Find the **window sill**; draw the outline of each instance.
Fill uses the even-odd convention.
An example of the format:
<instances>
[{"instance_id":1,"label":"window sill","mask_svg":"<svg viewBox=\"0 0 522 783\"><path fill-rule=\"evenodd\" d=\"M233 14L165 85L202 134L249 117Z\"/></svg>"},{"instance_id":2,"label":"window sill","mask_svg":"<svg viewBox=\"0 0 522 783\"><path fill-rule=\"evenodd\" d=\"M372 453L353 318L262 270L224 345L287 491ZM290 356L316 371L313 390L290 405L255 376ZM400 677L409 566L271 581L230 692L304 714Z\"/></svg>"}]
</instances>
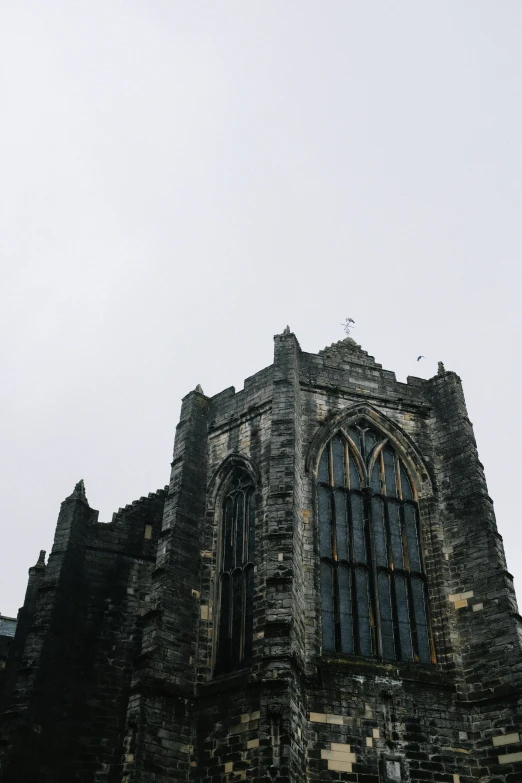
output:
<instances>
[{"instance_id":1,"label":"window sill","mask_svg":"<svg viewBox=\"0 0 522 783\"><path fill-rule=\"evenodd\" d=\"M330 672L341 673L348 675L378 676L394 677L404 682L411 682L442 690L454 692L456 688L454 681L447 671L443 671L435 664L418 663L399 661L387 661L376 659L371 659L359 656L350 656L339 653L326 653L316 658L317 671L322 675L326 675Z\"/></svg>"},{"instance_id":2,"label":"window sill","mask_svg":"<svg viewBox=\"0 0 522 783\"><path fill-rule=\"evenodd\" d=\"M205 682L197 684L197 695L206 697L210 694L219 693L244 687L250 682L251 667L246 667L230 673L218 675Z\"/></svg>"}]
</instances>

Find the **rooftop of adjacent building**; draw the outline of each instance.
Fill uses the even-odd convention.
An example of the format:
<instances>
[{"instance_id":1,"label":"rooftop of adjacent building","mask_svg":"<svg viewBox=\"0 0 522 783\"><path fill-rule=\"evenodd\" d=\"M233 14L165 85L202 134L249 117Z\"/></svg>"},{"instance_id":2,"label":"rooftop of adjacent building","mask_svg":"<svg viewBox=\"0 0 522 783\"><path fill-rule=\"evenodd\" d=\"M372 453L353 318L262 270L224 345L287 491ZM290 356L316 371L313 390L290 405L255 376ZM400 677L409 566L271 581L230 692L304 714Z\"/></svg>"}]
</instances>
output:
<instances>
[{"instance_id":1,"label":"rooftop of adjacent building","mask_svg":"<svg viewBox=\"0 0 522 783\"><path fill-rule=\"evenodd\" d=\"M0 614L0 636L9 637L14 637L16 629L17 622L16 618L7 617Z\"/></svg>"}]
</instances>

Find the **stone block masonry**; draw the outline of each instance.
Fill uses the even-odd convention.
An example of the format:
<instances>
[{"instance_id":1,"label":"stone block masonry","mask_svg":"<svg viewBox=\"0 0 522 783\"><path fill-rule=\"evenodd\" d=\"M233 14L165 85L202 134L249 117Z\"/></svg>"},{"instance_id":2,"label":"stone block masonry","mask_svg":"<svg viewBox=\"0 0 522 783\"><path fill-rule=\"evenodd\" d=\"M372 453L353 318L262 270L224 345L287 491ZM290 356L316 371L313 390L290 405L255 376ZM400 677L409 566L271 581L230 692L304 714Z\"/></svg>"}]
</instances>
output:
<instances>
[{"instance_id":1,"label":"stone block masonry","mask_svg":"<svg viewBox=\"0 0 522 783\"><path fill-rule=\"evenodd\" d=\"M110 523L102 524L88 502L82 481L61 505L52 552L30 569L26 596L0 679L0 783L146 783L255 781L259 783L387 782L493 783L522 781L522 626L459 377L441 366L435 378L399 381L349 338L314 354L303 352L290 329L275 337L274 363L245 381L244 388L207 397L199 386L185 397L176 433L169 485L117 511ZM406 633L416 640L421 616L413 602L401 604L394 592L388 611L382 578L395 586L397 570L410 578L416 567L404 510L395 539L391 519L386 515L386 544L379 544L369 510L378 485L369 478L360 491L365 535L363 560L355 558L357 518L347 511L346 530L353 549L345 555L338 505L330 508L332 587L324 587L318 508L319 461L327 444L337 437L352 454L355 426L378 434L381 444L368 458L368 471L379 461L378 448L393 449L410 478L418 515L419 550L427 593L428 654L384 654L385 628L391 628L393 650L402 650ZM225 505L232 479L253 486L251 540L244 544L241 511L230 514ZM346 653L348 626L360 634L366 605L372 653ZM333 609L334 647L322 643L329 589L337 591ZM238 662L217 675L216 662L229 639L239 646L228 653ZM224 567L225 558L245 558L248 550L249 583L238 565ZM358 575L368 574L368 603L361 602ZM343 569L350 567L352 583L342 588ZM333 450L329 475L340 473ZM397 546L409 554L397 568Z\"/></svg>"}]
</instances>

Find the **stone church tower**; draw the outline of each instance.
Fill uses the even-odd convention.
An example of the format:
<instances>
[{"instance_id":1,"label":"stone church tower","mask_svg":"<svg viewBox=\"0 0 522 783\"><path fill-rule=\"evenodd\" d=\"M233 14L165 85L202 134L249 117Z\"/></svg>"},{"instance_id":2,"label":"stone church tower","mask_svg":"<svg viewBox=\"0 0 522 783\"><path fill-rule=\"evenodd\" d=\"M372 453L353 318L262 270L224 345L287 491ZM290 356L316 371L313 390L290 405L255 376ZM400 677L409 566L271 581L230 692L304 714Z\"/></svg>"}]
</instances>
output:
<instances>
[{"instance_id":1,"label":"stone church tower","mask_svg":"<svg viewBox=\"0 0 522 783\"><path fill-rule=\"evenodd\" d=\"M0 702L0 783L144 783L256 781L262 783L313 781L491 783L522 781L522 667L521 620L458 375L440 366L436 378L401 383L349 338L315 354L304 353L288 328L275 338L274 364L246 380L242 392L230 388L208 399L199 387L184 398L176 437L169 485L116 512L110 524L100 524L80 482L61 506L52 553L30 569L26 598L4 672Z\"/></svg>"}]
</instances>

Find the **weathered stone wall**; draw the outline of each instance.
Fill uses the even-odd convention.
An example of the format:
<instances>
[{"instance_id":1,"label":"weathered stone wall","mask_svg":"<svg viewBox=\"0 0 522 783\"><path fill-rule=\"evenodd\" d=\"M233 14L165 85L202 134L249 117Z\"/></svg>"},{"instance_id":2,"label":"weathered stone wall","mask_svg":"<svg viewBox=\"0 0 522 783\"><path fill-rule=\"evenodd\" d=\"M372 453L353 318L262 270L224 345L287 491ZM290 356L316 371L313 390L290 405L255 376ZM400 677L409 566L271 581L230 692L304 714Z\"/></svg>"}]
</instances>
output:
<instances>
[{"instance_id":1,"label":"weathered stone wall","mask_svg":"<svg viewBox=\"0 0 522 783\"><path fill-rule=\"evenodd\" d=\"M46 566L42 557L30 573L29 584L6 674L6 685L1 694L0 752L2 781L94 781L120 781L125 719L133 660L139 651L142 616L148 603L150 579L161 522L166 491L162 490L119 511L110 524L97 523L97 513L89 508L81 483L62 505L52 552Z\"/></svg>"},{"instance_id":2,"label":"weathered stone wall","mask_svg":"<svg viewBox=\"0 0 522 783\"><path fill-rule=\"evenodd\" d=\"M518 619L489 500L477 507L468 495L487 494L457 377L443 370L429 382L411 377L404 385L349 340L331 347L317 356L301 353L292 334L276 337L270 416L262 416L261 428L267 431L270 423L269 487L265 489L266 461L258 462L262 487L264 556L258 563L256 601L261 606L256 627L259 655L249 674L205 682L211 669L199 673L196 702L199 717L192 778L205 781L243 779L348 779L370 782L400 776L402 780L505 780L507 765L521 760L516 754L520 746L514 702L507 710L470 699L480 684L479 696L490 698L503 688L514 694L513 672L519 670ZM320 603L316 546L313 452L318 456L321 429L324 443L350 412L365 415L392 434L417 476L436 665L378 663L336 655L321 656ZM248 734L238 741L237 714L252 715L252 706L259 707L259 750ZM486 594L491 598L491 610L502 615L498 633L473 620L482 616ZM219 513L212 503L207 514L208 540L214 541L214 548L205 549L213 563ZM238 423L235 438L229 434L234 451L252 460L248 439L241 435ZM505 736L514 754L506 754L500 763L498 749ZM212 570L202 585L201 600L212 591ZM234 428L236 411L229 413L228 428ZM218 753L211 738L219 731ZM209 437L209 453L218 456ZM471 584L465 583L465 559ZM485 588L498 583L500 593ZM509 766L509 775L518 775L517 768ZM210 624L202 637L212 635ZM259 703L253 698L259 684ZM276 723L279 740L273 744Z\"/></svg>"},{"instance_id":3,"label":"weathered stone wall","mask_svg":"<svg viewBox=\"0 0 522 783\"><path fill-rule=\"evenodd\" d=\"M294 335L288 330L275 338L274 365L247 379L243 390L228 389L209 399L199 388L185 397L177 431L168 493L161 492L118 513L110 525L100 525L79 489L63 505L50 564L31 568L27 597L10 657L4 700L3 781L162 783L192 780L198 783L321 781L430 781L444 783L493 783L522 781L521 706L521 628L513 590L458 376L441 368L435 379L400 382L351 340L342 341L315 355L302 352ZM382 661L322 652L318 545L316 531L316 469L321 450L332 434L362 415L389 436L416 478L434 655L434 664ZM247 669L216 677L213 673L216 640L218 555L223 487L236 466L250 473L256 487L256 550L253 663Z\"/></svg>"}]
</instances>

